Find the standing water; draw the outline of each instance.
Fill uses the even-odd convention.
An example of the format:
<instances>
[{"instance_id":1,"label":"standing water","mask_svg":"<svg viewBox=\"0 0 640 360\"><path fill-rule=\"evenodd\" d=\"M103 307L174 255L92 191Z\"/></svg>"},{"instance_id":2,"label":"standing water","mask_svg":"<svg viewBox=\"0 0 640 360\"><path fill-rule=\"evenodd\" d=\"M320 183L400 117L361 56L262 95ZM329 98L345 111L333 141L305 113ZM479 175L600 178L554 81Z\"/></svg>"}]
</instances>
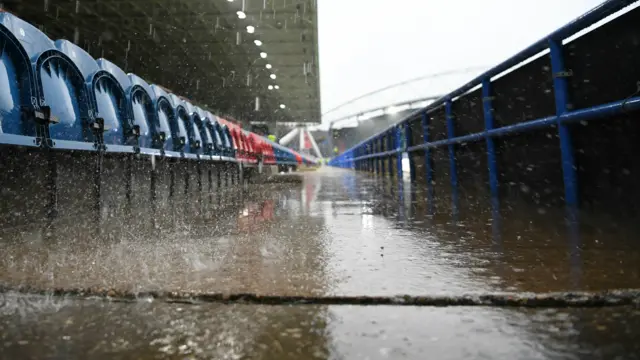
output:
<instances>
[{"instance_id":1,"label":"standing water","mask_svg":"<svg viewBox=\"0 0 640 360\"><path fill-rule=\"evenodd\" d=\"M0 283L9 289L27 285L38 289L73 288L110 289L109 296L124 292L170 291L322 297L331 296L459 295L492 292L535 292L630 288L638 285L640 255L622 227L607 235L581 230L579 247L553 215L520 217L530 221L509 221L509 217L480 210L457 217L428 211L421 188L352 172L325 168L304 174L303 185L260 185L228 194L222 203L202 200L202 207L193 218L168 211L154 227L118 220L130 230L93 236L78 225L48 229L6 229L0 236ZM640 353L640 308L631 306L596 308L444 307L299 304L266 305L243 303L173 303L146 297L125 301L25 294L6 291L0 301L0 359L50 359L73 358L104 359L424 359L437 352L439 359L480 358L524 359L631 358Z\"/></svg>"}]
</instances>

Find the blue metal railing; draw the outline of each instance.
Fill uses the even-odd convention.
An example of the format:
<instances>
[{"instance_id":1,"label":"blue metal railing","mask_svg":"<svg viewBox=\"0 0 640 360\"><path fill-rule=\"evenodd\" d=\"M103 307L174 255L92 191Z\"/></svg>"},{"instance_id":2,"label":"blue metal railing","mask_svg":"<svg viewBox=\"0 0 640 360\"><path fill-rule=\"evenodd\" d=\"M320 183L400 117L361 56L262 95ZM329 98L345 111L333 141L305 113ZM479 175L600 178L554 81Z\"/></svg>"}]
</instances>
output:
<instances>
[{"instance_id":1,"label":"blue metal railing","mask_svg":"<svg viewBox=\"0 0 640 360\"><path fill-rule=\"evenodd\" d=\"M573 152L571 134L567 125L572 123L604 118L640 109L640 94L637 93L625 99L569 112L567 71L565 67L563 41L592 25L636 2L638 0L608 0L600 5L457 89L432 103L426 107L411 114L397 124L361 142L330 161L329 165L346 168L365 169L372 170L371 166L367 165L369 160L382 163L388 158L388 172L380 167L382 173L392 173L393 158L397 159L398 177L402 177L402 153L424 152L428 201L433 198L433 171L431 150L446 146L448 150L450 177L450 182L455 205L458 185L458 176L455 152L455 145L471 142L485 141L490 192L493 198L498 196L498 171L497 167L495 138L520 133L557 126L560 147L565 199L566 206L575 207L578 202L576 167ZM492 102L492 90L493 78L547 50L550 51L551 68L556 111L554 115L514 124L496 127ZM481 87L484 123L484 131L456 136L452 104L478 86ZM446 124L446 139L433 141L429 129L432 113L444 109ZM401 145L403 137L407 142L411 140L409 122L417 118L421 120L422 144L413 144L403 149ZM386 142L386 150L378 149L370 144ZM415 180L415 170L411 168L411 177Z\"/></svg>"}]
</instances>

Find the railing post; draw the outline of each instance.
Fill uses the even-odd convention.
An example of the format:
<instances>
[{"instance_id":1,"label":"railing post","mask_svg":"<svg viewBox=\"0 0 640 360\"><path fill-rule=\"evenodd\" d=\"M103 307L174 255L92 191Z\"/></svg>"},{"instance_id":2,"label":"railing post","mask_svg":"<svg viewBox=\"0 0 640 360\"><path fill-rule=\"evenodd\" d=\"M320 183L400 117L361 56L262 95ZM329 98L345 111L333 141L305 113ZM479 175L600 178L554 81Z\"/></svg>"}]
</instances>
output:
<instances>
[{"instance_id":1,"label":"railing post","mask_svg":"<svg viewBox=\"0 0 640 360\"><path fill-rule=\"evenodd\" d=\"M365 169L366 172L369 172L370 170L369 158L367 158L363 160L363 162ZM368 156L370 153L369 144L365 144L363 145L364 151L364 156Z\"/></svg>"},{"instance_id":2,"label":"railing post","mask_svg":"<svg viewBox=\"0 0 640 360\"><path fill-rule=\"evenodd\" d=\"M371 167L371 173L374 174L376 173L376 159L373 157L368 157L370 158L366 160L369 162L369 167ZM369 144L369 156L371 156L376 153L376 149L375 145L376 143L372 140Z\"/></svg>"},{"instance_id":3,"label":"railing post","mask_svg":"<svg viewBox=\"0 0 640 360\"><path fill-rule=\"evenodd\" d=\"M380 157L381 169L383 175L386 175L387 171L386 166L386 162L385 164L386 158L382 156ZM379 138L380 146L380 152L386 151L385 150L385 138L386 137L382 136Z\"/></svg>"},{"instance_id":4,"label":"railing post","mask_svg":"<svg viewBox=\"0 0 640 360\"><path fill-rule=\"evenodd\" d=\"M367 150L366 155L368 156L366 160L365 161L367 165L368 171L369 172L373 172L373 167L372 158L370 157L373 152L372 145L371 143L367 143L366 148Z\"/></svg>"},{"instance_id":5,"label":"railing post","mask_svg":"<svg viewBox=\"0 0 640 360\"><path fill-rule=\"evenodd\" d=\"M398 124L395 128L395 148L396 154L397 179L401 181L403 177L402 158L403 154L402 149L403 146L402 141L402 126Z\"/></svg>"},{"instance_id":6,"label":"railing post","mask_svg":"<svg viewBox=\"0 0 640 360\"><path fill-rule=\"evenodd\" d=\"M349 161L350 167L354 169L357 169L357 163L354 159L355 155L356 157L356 152L354 149L352 152L351 150L348 157Z\"/></svg>"},{"instance_id":7,"label":"railing post","mask_svg":"<svg viewBox=\"0 0 640 360\"><path fill-rule=\"evenodd\" d=\"M372 161L374 166L374 170L377 176L380 172L379 163L379 157L377 156L373 158L372 157ZM373 153L375 154L379 153L377 138L372 139L372 143Z\"/></svg>"},{"instance_id":8,"label":"railing post","mask_svg":"<svg viewBox=\"0 0 640 360\"><path fill-rule=\"evenodd\" d=\"M352 168L357 171L358 170L357 165L357 161L354 160L354 159L357 155L357 149L353 149L350 154L349 157L349 161L351 165Z\"/></svg>"},{"instance_id":9,"label":"railing post","mask_svg":"<svg viewBox=\"0 0 640 360\"><path fill-rule=\"evenodd\" d=\"M375 175L377 175L378 171L377 162L377 158L375 157L371 157L370 160L372 169L372 173ZM375 139L372 139L370 145L371 149L371 153L372 155L377 153L376 148L376 144Z\"/></svg>"},{"instance_id":10,"label":"railing post","mask_svg":"<svg viewBox=\"0 0 640 360\"><path fill-rule=\"evenodd\" d=\"M390 130L389 132L385 134L385 136L387 140L387 151L391 151L394 149L392 132ZM393 159L394 155L390 154L388 156L388 171L390 176L393 177L394 173L393 168Z\"/></svg>"},{"instance_id":11,"label":"railing post","mask_svg":"<svg viewBox=\"0 0 640 360\"><path fill-rule=\"evenodd\" d=\"M349 157L355 171L356 170L357 172L358 168L358 162L353 158L357 157L357 148L353 150L350 157Z\"/></svg>"},{"instance_id":12,"label":"railing post","mask_svg":"<svg viewBox=\"0 0 640 360\"><path fill-rule=\"evenodd\" d=\"M406 144L405 148L415 145L413 143L413 138L411 126L410 121L406 121L404 125L405 143ZM414 156L412 152L407 152L409 161L410 175L410 179L412 183L416 181L416 174Z\"/></svg>"},{"instance_id":13,"label":"railing post","mask_svg":"<svg viewBox=\"0 0 640 360\"><path fill-rule=\"evenodd\" d=\"M374 175L377 172L376 167L376 160L374 157L370 157L369 160L369 162L371 167L371 171ZM372 155L376 153L375 148L375 143L376 142L372 141L370 143L370 150L371 148L370 154Z\"/></svg>"},{"instance_id":14,"label":"railing post","mask_svg":"<svg viewBox=\"0 0 640 360\"><path fill-rule=\"evenodd\" d=\"M426 147L424 152L425 160L425 174L427 186L427 199L430 207L433 203L433 170L431 156L431 149ZM426 111L422 113L421 121L423 134L423 142L428 145L429 141L429 117Z\"/></svg>"},{"instance_id":15,"label":"railing post","mask_svg":"<svg viewBox=\"0 0 640 360\"><path fill-rule=\"evenodd\" d=\"M378 157L379 167L380 173L383 177L385 174L385 169L384 158L382 157ZM384 151L383 140L384 138L379 136L376 140L376 141L378 144L378 151L379 153Z\"/></svg>"},{"instance_id":16,"label":"railing post","mask_svg":"<svg viewBox=\"0 0 640 360\"><path fill-rule=\"evenodd\" d=\"M356 148L353 153L354 162L355 170L358 171L360 170L360 162L359 160L355 160L359 155L360 153L359 148Z\"/></svg>"},{"instance_id":17,"label":"railing post","mask_svg":"<svg viewBox=\"0 0 640 360\"><path fill-rule=\"evenodd\" d=\"M360 162L357 160L356 159L359 155L359 149L356 148L352 154L352 159L354 166L355 170L358 171L360 170Z\"/></svg>"},{"instance_id":18,"label":"railing post","mask_svg":"<svg viewBox=\"0 0 640 360\"><path fill-rule=\"evenodd\" d=\"M376 166L377 174L381 176L383 172L382 167L383 166L382 159L379 155L375 160L376 162ZM380 140L377 136L374 141L376 152L378 155L381 151L382 153L381 147Z\"/></svg>"},{"instance_id":19,"label":"railing post","mask_svg":"<svg viewBox=\"0 0 640 360\"><path fill-rule=\"evenodd\" d=\"M571 134L569 126L558 121L558 128L560 143L561 157L565 195L565 204L570 210L577 207L578 203L577 182L577 178L573 151ZM568 110L568 85L567 78L568 74L565 68L563 52L562 40L550 40L549 42L556 109L556 115L560 116ZM575 212L570 211L569 214L575 214Z\"/></svg>"},{"instance_id":20,"label":"railing post","mask_svg":"<svg viewBox=\"0 0 640 360\"><path fill-rule=\"evenodd\" d=\"M457 167L455 155L455 145L449 143L448 147L450 167L450 177L452 189L452 202L454 215L457 214L458 208L458 188ZM446 119L448 140L455 138L455 133L454 116L452 110L452 103L450 99L445 102L445 113Z\"/></svg>"},{"instance_id":21,"label":"railing post","mask_svg":"<svg viewBox=\"0 0 640 360\"><path fill-rule=\"evenodd\" d=\"M491 136L486 136L487 155L489 176L489 184L492 201L495 201L492 204L498 205L499 196L498 191L499 181L498 183L497 163L494 140ZM491 82L489 78L485 78L482 83L483 110L484 114L485 129L486 133L494 128L494 123L493 100Z\"/></svg>"},{"instance_id":22,"label":"railing post","mask_svg":"<svg viewBox=\"0 0 640 360\"><path fill-rule=\"evenodd\" d=\"M369 169L368 159L364 159L362 160L363 170L368 173ZM369 154L368 144L363 144L362 149L362 156L365 156Z\"/></svg>"},{"instance_id":23,"label":"railing post","mask_svg":"<svg viewBox=\"0 0 640 360\"><path fill-rule=\"evenodd\" d=\"M329 157L336 156L337 153L334 150L334 132L332 128L333 123L329 123L328 133L327 139L329 151Z\"/></svg>"},{"instance_id":24,"label":"railing post","mask_svg":"<svg viewBox=\"0 0 640 360\"><path fill-rule=\"evenodd\" d=\"M372 157L370 157L367 159L367 163L369 167L369 172L371 173L375 173L374 162ZM367 149L369 149L369 156L373 155L375 152L373 148L373 142L369 142L367 145Z\"/></svg>"}]
</instances>

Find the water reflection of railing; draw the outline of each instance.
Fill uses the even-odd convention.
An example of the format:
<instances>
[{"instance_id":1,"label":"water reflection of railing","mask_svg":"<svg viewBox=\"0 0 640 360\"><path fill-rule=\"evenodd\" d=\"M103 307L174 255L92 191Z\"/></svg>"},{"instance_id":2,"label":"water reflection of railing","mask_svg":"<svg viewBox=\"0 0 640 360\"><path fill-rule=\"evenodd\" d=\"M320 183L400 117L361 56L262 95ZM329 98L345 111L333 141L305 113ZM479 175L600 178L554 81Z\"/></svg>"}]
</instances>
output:
<instances>
[{"instance_id":1,"label":"water reflection of railing","mask_svg":"<svg viewBox=\"0 0 640 360\"><path fill-rule=\"evenodd\" d=\"M479 274L485 274L489 282L504 290L540 291L574 289L600 290L615 287L633 287L640 275L635 266L639 254L634 244L635 229L622 226L613 227L593 217L589 222L567 221L572 217L564 215L564 211L540 213L538 208L524 203L505 203L502 208L493 201L490 211L466 212L457 217L439 216L431 211L424 197L425 188L412 185L410 181L399 182L394 179L378 178L363 178L361 187L372 186L374 195L358 201L371 203L372 213L392 221L397 228L412 233L411 237L429 243L428 236L436 236L436 242L443 246L441 250L444 257L448 253L458 254L468 262L469 270L475 271L474 262L489 264ZM606 231L592 231L591 227L601 229Z\"/></svg>"}]
</instances>

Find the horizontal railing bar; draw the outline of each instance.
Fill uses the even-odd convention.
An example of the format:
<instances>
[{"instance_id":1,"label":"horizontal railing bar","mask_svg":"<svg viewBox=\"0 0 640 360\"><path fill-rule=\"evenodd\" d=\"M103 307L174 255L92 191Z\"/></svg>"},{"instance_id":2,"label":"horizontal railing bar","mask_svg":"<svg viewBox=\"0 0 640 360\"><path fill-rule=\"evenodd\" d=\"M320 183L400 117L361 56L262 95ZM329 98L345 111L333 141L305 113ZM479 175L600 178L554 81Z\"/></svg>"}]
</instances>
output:
<instances>
[{"instance_id":1,"label":"horizontal railing bar","mask_svg":"<svg viewBox=\"0 0 640 360\"><path fill-rule=\"evenodd\" d=\"M449 145L483 140L487 137L499 137L529 131L540 129L561 123L568 124L577 122L594 120L604 117L618 115L627 111L640 110L640 96L627 99L589 108L568 112L559 116L555 115L543 118L497 128L490 130L457 137L450 139L446 139L413 146L407 148L406 152L413 152L423 150L429 148L436 148ZM345 161L358 161L372 158L385 157L397 154L401 149L392 150L353 158Z\"/></svg>"}]
</instances>

